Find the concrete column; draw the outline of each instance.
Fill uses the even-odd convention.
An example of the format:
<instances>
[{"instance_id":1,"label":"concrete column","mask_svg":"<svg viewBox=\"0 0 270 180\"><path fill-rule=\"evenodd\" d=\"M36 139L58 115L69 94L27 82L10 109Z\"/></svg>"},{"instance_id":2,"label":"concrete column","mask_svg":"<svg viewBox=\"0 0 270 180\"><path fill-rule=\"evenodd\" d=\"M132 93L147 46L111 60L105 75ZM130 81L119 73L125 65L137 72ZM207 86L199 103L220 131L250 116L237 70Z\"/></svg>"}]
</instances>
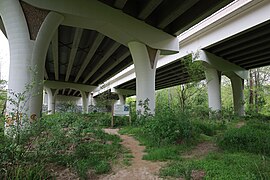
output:
<instances>
[{"instance_id":1,"label":"concrete column","mask_svg":"<svg viewBox=\"0 0 270 180\"><path fill-rule=\"evenodd\" d=\"M95 98L93 97L93 93L91 93L90 96L90 105L92 106L96 106L97 103Z\"/></svg>"},{"instance_id":2,"label":"concrete column","mask_svg":"<svg viewBox=\"0 0 270 180\"><path fill-rule=\"evenodd\" d=\"M230 78L232 87L233 94L234 110L235 114L241 116L245 116L244 101L244 80L238 76L234 73L230 76L227 76Z\"/></svg>"},{"instance_id":3,"label":"concrete column","mask_svg":"<svg viewBox=\"0 0 270 180\"><path fill-rule=\"evenodd\" d=\"M11 92L8 92L8 97L15 101L18 101L18 98L15 97L14 94L22 93L27 98L21 104L19 111L24 113L28 115L29 103L28 98L31 94L27 92L26 88L25 86L30 83L30 74L29 69L31 65L31 61L34 42L30 40L28 28L21 6L18 0L0 0L0 14L4 24L9 42L10 54L10 67L8 84L8 88ZM7 114L11 113L18 109L16 107L11 101L7 101Z\"/></svg>"},{"instance_id":4,"label":"concrete column","mask_svg":"<svg viewBox=\"0 0 270 180\"><path fill-rule=\"evenodd\" d=\"M88 96L89 98L89 94L90 93L86 92L81 91L82 98L83 112L85 114L89 113L88 112L88 105L89 100Z\"/></svg>"},{"instance_id":5,"label":"concrete column","mask_svg":"<svg viewBox=\"0 0 270 180\"><path fill-rule=\"evenodd\" d=\"M141 113L144 114L145 110L144 108L139 105L140 102L144 103L145 100L149 100L149 106L148 104L149 110L146 112L153 114L155 114L155 80L157 57L157 50L151 48L139 42L131 42L127 44L129 48L132 56L135 67L136 81L136 98L137 100L136 105L136 109L139 114Z\"/></svg>"},{"instance_id":6,"label":"concrete column","mask_svg":"<svg viewBox=\"0 0 270 180\"><path fill-rule=\"evenodd\" d=\"M206 67L205 72L207 84L208 94L208 104L209 108L213 111L218 112L221 110L221 73L215 69L210 67Z\"/></svg>"},{"instance_id":7,"label":"concrete column","mask_svg":"<svg viewBox=\"0 0 270 180\"><path fill-rule=\"evenodd\" d=\"M117 104L124 105L125 105L126 101L126 96L124 95L118 94L119 99L117 103Z\"/></svg>"},{"instance_id":8,"label":"concrete column","mask_svg":"<svg viewBox=\"0 0 270 180\"><path fill-rule=\"evenodd\" d=\"M55 97L56 95L56 91L58 90L47 88L46 87L46 91L48 95L48 114L55 114L55 103L56 97Z\"/></svg>"},{"instance_id":9,"label":"concrete column","mask_svg":"<svg viewBox=\"0 0 270 180\"><path fill-rule=\"evenodd\" d=\"M42 24L40 29L37 35L37 38L34 45L32 60L32 66L33 70L32 75L33 87L34 93L31 99L30 110L30 114L36 114L38 118L39 117L41 116L40 111L41 113L42 105L42 97L43 87L44 71L46 56L49 45L52 38L55 32L58 28L58 27L63 20L63 16L59 14L54 12L50 12L47 16Z\"/></svg>"},{"instance_id":10,"label":"concrete column","mask_svg":"<svg viewBox=\"0 0 270 180\"><path fill-rule=\"evenodd\" d=\"M10 51L10 68L8 86L11 91L7 94L11 99L16 100L15 94L21 93L24 97L24 101L21 104L19 111L25 114L29 117L33 115L38 117L41 116L43 88L44 68L46 55L49 44L54 32L58 27L63 18L63 16L51 11L45 19L40 28L35 41L30 40L29 32L27 23L19 1L17 0L0 0L0 13L3 20L9 41ZM13 112L15 106L9 102L7 104L7 113Z\"/></svg>"}]
</instances>

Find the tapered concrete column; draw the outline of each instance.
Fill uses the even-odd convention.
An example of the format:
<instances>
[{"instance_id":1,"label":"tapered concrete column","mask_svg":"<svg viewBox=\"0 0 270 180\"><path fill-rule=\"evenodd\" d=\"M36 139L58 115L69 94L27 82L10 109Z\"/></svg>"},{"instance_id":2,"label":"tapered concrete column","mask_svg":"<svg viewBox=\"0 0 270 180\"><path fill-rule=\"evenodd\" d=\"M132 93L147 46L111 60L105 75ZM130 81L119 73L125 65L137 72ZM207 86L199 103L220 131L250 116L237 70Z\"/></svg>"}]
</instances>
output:
<instances>
[{"instance_id":1,"label":"tapered concrete column","mask_svg":"<svg viewBox=\"0 0 270 180\"><path fill-rule=\"evenodd\" d=\"M48 95L48 114L55 114L55 101L56 91L58 90L47 88L46 87L46 91Z\"/></svg>"},{"instance_id":2,"label":"tapered concrete column","mask_svg":"<svg viewBox=\"0 0 270 180\"><path fill-rule=\"evenodd\" d=\"M36 114L38 118L39 117L41 116L42 102L43 84L46 55L51 40L55 32L64 18L63 16L59 14L54 12L50 12L47 16L42 24L40 29L37 35L37 38L34 45L32 60L32 66L33 68L32 77L34 88L33 86L34 93L31 99L30 110L30 114Z\"/></svg>"},{"instance_id":3,"label":"tapered concrete column","mask_svg":"<svg viewBox=\"0 0 270 180\"><path fill-rule=\"evenodd\" d=\"M114 104L119 105L125 105L126 101L126 96L121 94L118 94L119 100L115 101Z\"/></svg>"},{"instance_id":4,"label":"tapered concrete column","mask_svg":"<svg viewBox=\"0 0 270 180\"><path fill-rule=\"evenodd\" d=\"M21 103L22 107L19 111L27 115L37 117L41 116L42 104L43 84L44 72L45 58L50 41L55 31L64 17L54 12L51 12L47 15L40 28L37 35L36 40L30 40L30 34L26 20L19 0L0 0L0 13L4 23L8 38L10 47L10 68L8 86L15 94L22 93L24 94L24 102ZM7 104L7 113L12 112L15 110L13 105L9 102ZM12 92L7 95L12 99L16 99Z\"/></svg>"},{"instance_id":5,"label":"tapered concrete column","mask_svg":"<svg viewBox=\"0 0 270 180\"><path fill-rule=\"evenodd\" d=\"M34 42L30 40L28 28L21 6L18 0L0 0L0 14L2 18L7 34L9 42L10 54L10 65L8 85L9 90L10 90L16 94L25 92L24 96L28 98L31 94L26 91L26 85L30 83L30 73L29 69L31 65L31 61ZM25 101L21 103L22 107L18 110L27 114L29 107L29 103L26 99ZM8 114L17 110L14 104L9 101L7 103L7 112ZM13 100L17 101L18 99L12 93L8 92L8 96Z\"/></svg>"},{"instance_id":6,"label":"tapered concrete column","mask_svg":"<svg viewBox=\"0 0 270 180\"><path fill-rule=\"evenodd\" d=\"M205 72L207 84L208 94L208 104L209 108L213 111L218 112L221 110L221 73L215 69L210 67L206 67Z\"/></svg>"},{"instance_id":7,"label":"tapered concrete column","mask_svg":"<svg viewBox=\"0 0 270 180\"><path fill-rule=\"evenodd\" d=\"M97 103L95 97L94 99L92 92L90 95L90 105L92 106L96 106Z\"/></svg>"},{"instance_id":8,"label":"tapered concrete column","mask_svg":"<svg viewBox=\"0 0 270 180\"><path fill-rule=\"evenodd\" d=\"M119 104L124 105L125 105L126 101L126 96L124 95L118 94L119 100Z\"/></svg>"},{"instance_id":9,"label":"tapered concrete column","mask_svg":"<svg viewBox=\"0 0 270 180\"><path fill-rule=\"evenodd\" d=\"M238 76L234 73L232 75L228 76L230 78L232 87L233 94L234 110L235 114L241 116L245 116L244 101L244 80Z\"/></svg>"},{"instance_id":10,"label":"tapered concrete column","mask_svg":"<svg viewBox=\"0 0 270 180\"><path fill-rule=\"evenodd\" d=\"M132 56L135 67L136 81L136 98L137 100L136 105L136 109L139 114L141 112L143 115L145 110L142 106L139 105L140 102L144 103L145 100L149 100L149 108L148 113L155 114L155 76L156 72L157 54L157 50L151 48L139 42L131 42L127 44L129 48Z\"/></svg>"},{"instance_id":11,"label":"tapered concrete column","mask_svg":"<svg viewBox=\"0 0 270 180\"><path fill-rule=\"evenodd\" d=\"M82 105L83 109L83 113L86 114L88 113L88 107L89 97L88 99L89 94L90 93L86 92L81 91L82 99L82 103L83 107Z\"/></svg>"}]
</instances>

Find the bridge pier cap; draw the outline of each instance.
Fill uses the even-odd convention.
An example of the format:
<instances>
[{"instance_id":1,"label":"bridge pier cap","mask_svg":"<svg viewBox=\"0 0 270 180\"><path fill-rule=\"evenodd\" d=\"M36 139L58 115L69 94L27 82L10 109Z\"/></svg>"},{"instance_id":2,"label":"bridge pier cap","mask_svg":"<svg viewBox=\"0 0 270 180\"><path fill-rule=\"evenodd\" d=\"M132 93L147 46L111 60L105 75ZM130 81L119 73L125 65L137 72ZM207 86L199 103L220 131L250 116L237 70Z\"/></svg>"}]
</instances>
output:
<instances>
[{"instance_id":1,"label":"bridge pier cap","mask_svg":"<svg viewBox=\"0 0 270 180\"><path fill-rule=\"evenodd\" d=\"M31 5L39 8L61 13L65 18L62 24L65 25L82 28L95 30L128 47L129 42L136 41L141 42L155 49L159 49L163 55L173 54L179 52L179 42L178 38L171 35L147 24L126 14L125 14L118 10L110 7L98 1L86 0L69 1L63 0L45 0L22 0L26 2Z\"/></svg>"}]
</instances>

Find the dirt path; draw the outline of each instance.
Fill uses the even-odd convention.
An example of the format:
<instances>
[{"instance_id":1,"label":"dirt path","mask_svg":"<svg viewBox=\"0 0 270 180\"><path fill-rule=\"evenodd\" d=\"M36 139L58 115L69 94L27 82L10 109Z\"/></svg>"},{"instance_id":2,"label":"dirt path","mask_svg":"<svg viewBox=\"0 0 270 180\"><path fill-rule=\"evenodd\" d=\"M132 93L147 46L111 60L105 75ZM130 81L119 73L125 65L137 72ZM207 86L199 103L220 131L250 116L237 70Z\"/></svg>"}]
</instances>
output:
<instances>
[{"instance_id":1,"label":"dirt path","mask_svg":"<svg viewBox=\"0 0 270 180\"><path fill-rule=\"evenodd\" d=\"M117 171L104 177L100 178L102 180L160 180L163 178L159 178L157 174L162 165L162 163L156 162L152 162L144 160L142 160L142 158L144 154L145 147L139 145L139 142L132 137L131 136L123 135L118 134L118 129L103 129L106 133L119 135L122 140L122 145L131 150L131 152L134 157L132 160L131 165L123 169L120 169Z\"/></svg>"}]
</instances>

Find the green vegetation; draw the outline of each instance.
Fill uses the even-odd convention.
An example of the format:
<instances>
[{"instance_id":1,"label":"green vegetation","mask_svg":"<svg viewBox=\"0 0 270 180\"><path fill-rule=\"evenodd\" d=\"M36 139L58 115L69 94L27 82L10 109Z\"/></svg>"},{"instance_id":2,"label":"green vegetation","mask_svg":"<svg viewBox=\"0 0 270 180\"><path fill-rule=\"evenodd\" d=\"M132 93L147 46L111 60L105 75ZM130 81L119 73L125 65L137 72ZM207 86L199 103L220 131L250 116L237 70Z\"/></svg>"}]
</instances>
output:
<instances>
[{"instance_id":1,"label":"green vegetation","mask_svg":"<svg viewBox=\"0 0 270 180\"><path fill-rule=\"evenodd\" d=\"M253 153L256 153L264 155L270 155L270 124L268 123L260 123L256 122L258 123L249 124L240 128L234 128L230 129L225 133L223 138L222 139L219 143L219 145L222 149L226 150L237 151L245 151Z\"/></svg>"},{"instance_id":2,"label":"green vegetation","mask_svg":"<svg viewBox=\"0 0 270 180\"><path fill-rule=\"evenodd\" d=\"M21 132L19 141L15 141L15 139L8 136L4 136L3 129L1 130L0 145L0 170L0 179L12 179L16 177L19 179L40 179L54 178L50 171L55 165L69 168L74 171L83 179L87 179L89 170L95 174L100 174L109 172L111 169L111 163L117 159L123 152L123 148L121 148L119 136L105 134L96 123L95 119L88 118L89 116L65 113L66 114L58 114L47 116L32 124Z\"/></svg>"},{"instance_id":3,"label":"green vegetation","mask_svg":"<svg viewBox=\"0 0 270 180\"><path fill-rule=\"evenodd\" d=\"M127 117L116 117L114 121L115 127L121 128L120 133L134 136L142 145L146 146L144 160L168 162L160 171L160 176L165 178L206 179L236 179L269 179L270 175L270 120L268 107L270 103L267 93L263 96L263 92L268 92L268 85L261 83L261 88L251 89L246 94L250 101L246 105L248 112L246 117L237 117L233 112L231 86L225 79L222 88L223 109L219 115L209 118L209 110L207 106L207 94L205 90L205 81L197 82L201 77L201 64L197 64L192 68L194 72L191 79L197 81L157 92L156 112L155 116L148 113L148 99L139 103L146 110L137 116L134 100L128 100L131 106L132 124L130 125ZM120 137L103 133L102 128L111 126L111 114L97 112L83 115L71 113L64 113L46 116L31 124L12 126L10 135L4 135L4 120L0 122L0 179L55 179L57 175L57 167L68 169L77 176L83 179L110 172L113 164L120 163L129 166L133 157L129 150L123 148L120 143ZM98 102L100 107L107 108L107 104L112 104L110 99L104 97L103 101ZM75 112L72 103L62 107L63 111ZM251 98L251 90L255 91ZM16 100L14 103L20 104Z\"/></svg>"},{"instance_id":4,"label":"green vegetation","mask_svg":"<svg viewBox=\"0 0 270 180\"><path fill-rule=\"evenodd\" d=\"M146 146L146 154L142 159L153 161L169 161L168 165L160 170L160 175L164 177L182 177L186 179L191 179L200 176L205 179L266 179L270 177L270 160L269 156L270 144L269 140L270 138L270 123L265 116L261 116L257 119L251 120L249 116L246 120L232 116L230 120L228 113L224 113L220 120L203 118L190 108L183 112L175 111L171 108L167 107L159 108L154 117L142 117L136 120L141 123L134 122L135 125L121 128L120 133L132 135ZM184 156L198 145L206 141L210 141L209 143L216 144L220 147L218 149L210 150L205 154L196 156L186 157ZM239 122L243 123L242 127L236 128Z\"/></svg>"},{"instance_id":5,"label":"green vegetation","mask_svg":"<svg viewBox=\"0 0 270 180\"><path fill-rule=\"evenodd\" d=\"M186 160L174 161L165 168L161 170L161 176L184 177L187 179L191 179L192 173L199 171L204 172L204 179L223 179L221 180L233 179L237 180L238 179L268 179L270 172L270 161L269 157L262 156L253 154L243 153L221 153L215 152L217 153L211 153L203 159L199 160Z\"/></svg>"}]
</instances>

